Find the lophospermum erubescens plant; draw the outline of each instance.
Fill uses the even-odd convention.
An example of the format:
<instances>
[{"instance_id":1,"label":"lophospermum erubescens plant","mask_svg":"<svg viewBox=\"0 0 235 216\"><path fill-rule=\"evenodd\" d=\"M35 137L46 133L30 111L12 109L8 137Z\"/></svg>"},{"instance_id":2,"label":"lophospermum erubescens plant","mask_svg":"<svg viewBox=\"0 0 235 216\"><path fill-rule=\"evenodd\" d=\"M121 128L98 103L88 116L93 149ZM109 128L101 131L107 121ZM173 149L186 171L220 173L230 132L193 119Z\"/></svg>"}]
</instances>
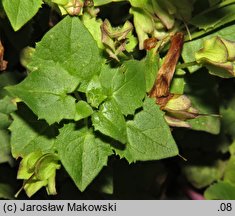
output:
<instances>
[{"instance_id":1,"label":"lophospermum erubescens plant","mask_svg":"<svg viewBox=\"0 0 235 216\"><path fill-rule=\"evenodd\" d=\"M164 175L164 181L157 181L162 188L170 170L165 165L165 158L175 157L180 176L187 180L193 188L203 189L205 199L235 199L235 153L235 105L234 92L235 30L234 19L235 1L227 0L212 0L208 1L192 0L175 1L170 0L35 0L3 0L0 4L0 28L1 32L0 59L0 162L13 164L16 159L20 161L17 178L24 181L22 186L29 198L44 186L49 195L56 195L56 173L63 167L81 192L85 191L98 175L103 177L102 186L95 189L115 197L114 191L119 190L116 182L123 177L101 171L109 162L108 167L114 171L112 164L122 159L130 163L139 163L139 161L159 161L152 171L156 180ZM10 185L0 184L0 197L11 198ZM9 193L1 193L6 188ZM154 170L160 167L162 172ZM130 174L123 171L123 176ZM166 190L159 190L161 195ZM148 167L148 162L142 165ZM157 193L156 198L162 197Z\"/></svg>"}]
</instances>

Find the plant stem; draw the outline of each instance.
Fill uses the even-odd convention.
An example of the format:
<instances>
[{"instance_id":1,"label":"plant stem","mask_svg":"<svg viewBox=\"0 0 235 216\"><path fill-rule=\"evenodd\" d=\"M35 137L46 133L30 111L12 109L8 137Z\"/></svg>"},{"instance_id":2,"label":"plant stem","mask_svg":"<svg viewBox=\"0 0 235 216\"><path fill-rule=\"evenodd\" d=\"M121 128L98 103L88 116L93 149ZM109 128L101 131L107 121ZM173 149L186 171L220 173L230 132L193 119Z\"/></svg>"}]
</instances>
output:
<instances>
[{"instance_id":1,"label":"plant stem","mask_svg":"<svg viewBox=\"0 0 235 216\"><path fill-rule=\"evenodd\" d=\"M81 101L81 98L78 92L76 90L74 93L75 98L79 101L80 99Z\"/></svg>"},{"instance_id":2,"label":"plant stem","mask_svg":"<svg viewBox=\"0 0 235 216\"><path fill-rule=\"evenodd\" d=\"M197 65L198 63L195 61L191 62L189 62L180 64L176 66L176 69L183 69L188 67Z\"/></svg>"},{"instance_id":3,"label":"plant stem","mask_svg":"<svg viewBox=\"0 0 235 216\"><path fill-rule=\"evenodd\" d=\"M202 36L209 33L209 32L214 30L213 28L212 30L206 31L205 30L197 31L191 34L191 37L188 36L188 34L185 38L185 42L186 42L190 41L194 39Z\"/></svg>"},{"instance_id":4,"label":"plant stem","mask_svg":"<svg viewBox=\"0 0 235 216\"><path fill-rule=\"evenodd\" d=\"M88 118L84 118L84 123L87 129L89 129L89 125Z\"/></svg>"}]
</instances>

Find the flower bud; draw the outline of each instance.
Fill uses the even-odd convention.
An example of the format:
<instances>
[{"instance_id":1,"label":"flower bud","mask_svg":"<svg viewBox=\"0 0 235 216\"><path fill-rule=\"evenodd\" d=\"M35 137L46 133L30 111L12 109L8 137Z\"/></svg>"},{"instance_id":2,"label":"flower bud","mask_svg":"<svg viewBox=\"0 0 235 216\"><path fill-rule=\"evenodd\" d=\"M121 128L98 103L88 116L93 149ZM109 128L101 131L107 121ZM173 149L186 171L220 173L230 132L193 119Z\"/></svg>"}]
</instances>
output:
<instances>
[{"instance_id":1,"label":"flower bud","mask_svg":"<svg viewBox=\"0 0 235 216\"><path fill-rule=\"evenodd\" d=\"M66 5L64 7L68 14L72 16L74 16L79 15L82 11L83 6L83 2L79 0L73 0L71 1Z\"/></svg>"},{"instance_id":2,"label":"flower bud","mask_svg":"<svg viewBox=\"0 0 235 216\"><path fill-rule=\"evenodd\" d=\"M76 16L82 14L83 5L83 1L81 0L53 0L52 2L57 4L62 14L63 15L68 14L72 16Z\"/></svg>"},{"instance_id":3,"label":"flower bud","mask_svg":"<svg viewBox=\"0 0 235 216\"><path fill-rule=\"evenodd\" d=\"M25 48L21 51L20 56L20 61L21 65L25 67L26 69L27 67L27 66L30 62L33 54L35 50L34 48L28 46L28 47Z\"/></svg>"},{"instance_id":4,"label":"flower bud","mask_svg":"<svg viewBox=\"0 0 235 216\"><path fill-rule=\"evenodd\" d=\"M190 100L187 96L183 95L174 95L173 97L169 99L169 100L163 108L164 112L165 110L167 115L183 121L188 119L192 119L196 118L199 114L197 110L194 108L193 108Z\"/></svg>"}]
</instances>

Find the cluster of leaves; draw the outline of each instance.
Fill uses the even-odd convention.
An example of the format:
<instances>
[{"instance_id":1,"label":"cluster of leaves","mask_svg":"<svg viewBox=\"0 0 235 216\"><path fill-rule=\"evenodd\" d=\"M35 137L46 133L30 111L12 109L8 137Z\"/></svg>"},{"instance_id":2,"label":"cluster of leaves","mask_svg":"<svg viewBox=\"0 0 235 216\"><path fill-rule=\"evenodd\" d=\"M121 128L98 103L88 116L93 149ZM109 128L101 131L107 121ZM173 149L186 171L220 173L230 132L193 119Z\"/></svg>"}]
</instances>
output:
<instances>
[{"instance_id":1,"label":"cluster of leaves","mask_svg":"<svg viewBox=\"0 0 235 216\"><path fill-rule=\"evenodd\" d=\"M21 158L17 179L24 179L23 188L29 197L45 186L49 195L56 194L56 171L63 166L80 191L84 191L107 164L110 157L124 158L128 162L158 160L179 155L179 148L188 161L180 164L183 174L194 187L205 189L205 197L209 199L235 199L234 150L235 137L233 128L235 112L233 95L222 88L222 78L233 78L235 74L234 64L235 28L232 23L235 19L233 12L235 1L230 0L220 1L206 1L209 7L201 13L197 13L197 8L201 9L205 1L197 0L186 0L179 2L172 0L140 0L112 0L48 0L44 1L16 0L14 4L9 0L3 0L0 9L0 16L3 21L1 27L6 35L15 35L10 40L20 39L24 31L35 32L35 24L29 21L38 13L40 18L40 7L46 4L50 7L50 19L39 42L35 43L36 39L15 47L21 53L20 60L26 76L20 83L15 71L3 71L0 76L0 163L12 163L13 159ZM183 49L181 62L176 67L175 75L170 86L170 92L173 96L166 104L164 108L158 105L155 98L149 98L148 94L154 85L158 70L164 63L164 58L171 36L180 31L188 32ZM119 18L122 24L114 27L108 19L102 20L99 16L99 10L103 5L116 8L111 2L118 2L129 8L129 14ZM0 189L0 197L9 198L4 191L5 184ZM179 128L172 133L169 125L188 129ZM205 159L198 163L199 154L203 154ZM8 18L13 29L5 27ZM9 57L9 70L15 66ZM206 143L209 137L210 142L218 141L214 146ZM145 45L154 38L153 43L150 48ZM54 23L53 16L58 17L58 25ZM143 56L142 49L148 49ZM222 94L231 95L225 98ZM35 47L25 47L30 45Z\"/></svg>"}]
</instances>

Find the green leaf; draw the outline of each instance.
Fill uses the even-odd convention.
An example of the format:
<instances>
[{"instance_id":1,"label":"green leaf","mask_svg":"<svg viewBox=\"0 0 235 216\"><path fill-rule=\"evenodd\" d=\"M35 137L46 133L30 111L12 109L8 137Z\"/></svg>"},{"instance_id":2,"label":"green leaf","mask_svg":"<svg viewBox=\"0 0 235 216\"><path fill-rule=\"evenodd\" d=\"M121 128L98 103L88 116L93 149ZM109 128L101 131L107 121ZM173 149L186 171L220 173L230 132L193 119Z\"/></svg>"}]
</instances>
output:
<instances>
[{"instance_id":1,"label":"green leaf","mask_svg":"<svg viewBox=\"0 0 235 216\"><path fill-rule=\"evenodd\" d=\"M142 8L143 7L148 3L148 0L130 0L130 4L134 7Z\"/></svg>"},{"instance_id":2,"label":"green leaf","mask_svg":"<svg viewBox=\"0 0 235 216\"><path fill-rule=\"evenodd\" d=\"M145 88L144 66L141 62L133 60L125 62L122 67L118 70L114 69L110 70L106 67L101 71L100 77L101 85L105 88L107 93L109 97L113 98L119 106L121 111L124 115L133 114L137 108L141 107L143 103L142 101L145 95L146 87Z\"/></svg>"},{"instance_id":3,"label":"green leaf","mask_svg":"<svg viewBox=\"0 0 235 216\"><path fill-rule=\"evenodd\" d=\"M0 129L7 129L11 123L11 121L8 115L1 113L0 114Z\"/></svg>"},{"instance_id":4,"label":"green leaf","mask_svg":"<svg viewBox=\"0 0 235 216\"><path fill-rule=\"evenodd\" d=\"M174 15L177 12L175 6L168 0L160 0L156 1L152 1L153 9L154 10L153 13L157 15L157 16L166 27L168 29L172 29L174 25L175 22ZM147 7L145 8L149 11L151 7Z\"/></svg>"},{"instance_id":5,"label":"green leaf","mask_svg":"<svg viewBox=\"0 0 235 216\"><path fill-rule=\"evenodd\" d=\"M8 93L5 89L6 86L13 85L17 84L19 81L19 75L18 73L10 72L5 72L0 74L0 97L1 99L5 97L5 96L9 94ZM2 104L1 102L0 104Z\"/></svg>"},{"instance_id":6,"label":"green leaf","mask_svg":"<svg viewBox=\"0 0 235 216\"><path fill-rule=\"evenodd\" d=\"M214 36L219 36L225 39L235 41L235 27L234 25L230 25L232 26L227 27L215 32L215 33L209 35L202 38L191 41L184 44L182 54L183 59L185 63L191 62L195 61L195 53L203 47L203 45L204 41ZM198 65L194 66L188 67L189 71L192 73L198 70L201 66L202 65Z\"/></svg>"},{"instance_id":7,"label":"green leaf","mask_svg":"<svg viewBox=\"0 0 235 216\"><path fill-rule=\"evenodd\" d=\"M205 198L209 200L235 200L235 187L230 184L226 182L219 182L214 184L208 188L206 190L204 194Z\"/></svg>"},{"instance_id":8,"label":"green leaf","mask_svg":"<svg viewBox=\"0 0 235 216\"><path fill-rule=\"evenodd\" d=\"M118 68L112 68L108 65L104 65L101 70L99 78L101 84L104 92L108 97L111 97L113 92L113 90L112 88L115 76L115 74L116 74L120 73L118 72Z\"/></svg>"},{"instance_id":9,"label":"green leaf","mask_svg":"<svg viewBox=\"0 0 235 216\"><path fill-rule=\"evenodd\" d=\"M75 121L78 121L85 118L89 117L93 112L92 108L90 106L87 102L80 100L76 105L76 110L77 110L75 118Z\"/></svg>"},{"instance_id":10,"label":"green leaf","mask_svg":"<svg viewBox=\"0 0 235 216\"><path fill-rule=\"evenodd\" d=\"M137 108L141 107L143 102L142 101L145 95L146 87L145 79L144 74L144 64L139 61L132 60L124 62L120 69L111 69L107 66L103 67L101 71L99 79L106 95L110 98L114 99L120 108L121 111L124 115L133 114Z\"/></svg>"},{"instance_id":11,"label":"green leaf","mask_svg":"<svg viewBox=\"0 0 235 216\"><path fill-rule=\"evenodd\" d=\"M0 112L5 114L9 114L17 109L16 104L16 102L15 104L13 98L9 97L10 96L6 96L1 100L0 101Z\"/></svg>"},{"instance_id":12,"label":"green leaf","mask_svg":"<svg viewBox=\"0 0 235 216\"><path fill-rule=\"evenodd\" d=\"M153 99L146 98L144 103L143 110L136 114L134 120L127 122L127 132L128 142L124 150L115 150L121 157L125 157L129 163L134 162L138 160L142 161L153 160L157 160L174 156L178 154L178 149L173 138L169 127L166 122L164 118L164 114L155 103Z\"/></svg>"},{"instance_id":13,"label":"green leaf","mask_svg":"<svg viewBox=\"0 0 235 216\"><path fill-rule=\"evenodd\" d=\"M97 108L107 97L104 93L99 79L98 76L94 76L90 82L89 83L86 90L86 95L88 103L92 104L90 105Z\"/></svg>"},{"instance_id":14,"label":"green leaf","mask_svg":"<svg viewBox=\"0 0 235 216\"><path fill-rule=\"evenodd\" d=\"M126 124L125 119L115 101L111 100L103 103L100 107L99 111L95 112L92 116L92 121L93 125L95 128L95 130L99 130L100 132L117 140L121 142L122 143L126 143L127 139L126 130Z\"/></svg>"},{"instance_id":15,"label":"green leaf","mask_svg":"<svg viewBox=\"0 0 235 216\"><path fill-rule=\"evenodd\" d=\"M19 84L15 86L10 86L6 89L12 94L22 99L32 110L40 119L45 119L50 124L57 122L63 119L74 119L76 114L76 107L75 98L66 94L73 92L76 88L78 84L77 79L69 74L57 64L51 65L45 63L45 66L40 68L42 70L32 72L24 81Z\"/></svg>"},{"instance_id":16,"label":"green leaf","mask_svg":"<svg viewBox=\"0 0 235 216\"><path fill-rule=\"evenodd\" d=\"M9 114L17 109L16 104L14 101L14 99L9 97L10 96L5 96L4 98L0 100L0 130L3 129L7 129L10 125L12 121L9 115Z\"/></svg>"},{"instance_id":17,"label":"green leaf","mask_svg":"<svg viewBox=\"0 0 235 216\"><path fill-rule=\"evenodd\" d=\"M86 12L82 17L82 19L83 23L92 35L97 43L97 44L100 49L104 49L104 46L101 39L102 38L101 31L100 26L101 28L102 21L101 19L91 18Z\"/></svg>"},{"instance_id":18,"label":"green leaf","mask_svg":"<svg viewBox=\"0 0 235 216\"><path fill-rule=\"evenodd\" d=\"M60 5L64 5L68 4L69 0L48 0L46 1L51 1L52 2Z\"/></svg>"},{"instance_id":19,"label":"green leaf","mask_svg":"<svg viewBox=\"0 0 235 216\"><path fill-rule=\"evenodd\" d=\"M139 48L140 50L144 49L144 40L148 39L149 38L149 34L153 33L155 30L155 24L153 21L152 16L148 11L144 10L147 7L141 7L139 8L133 7L132 6L129 12L133 15L133 20L135 28L136 33L137 33L139 44ZM152 10L152 6L148 4L147 5L148 9L149 9L149 5ZM167 19L169 22L169 25L171 25L171 18L170 20ZM168 18L167 15L164 18ZM173 20L172 20L173 22L175 21ZM145 23L145 25L142 24ZM163 16L165 15L164 13Z\"/></svg>"},{"instance_id":20,"label":"green leaf","mask_svg":"<svg viewBox=\"0 0 235 216\"><path fill-rule=\"evenodd\" d=\"M128 53L134 52L136 47L138 44L138 40L133 34L131 30L127 36L127 42L125 48Z\"/></svg>"},{"instance_id":21,"label":"green leaf","mask_svg":"<svg viewBox=\"0 0 235 216\"><path fill-rule=\"evenodd\" d=\"M14 192L11 186L7 184L0 183L0 198L2 199L6 199L13 200L14 198Z\"/></svg>"},{"instance_id":22,"label":"green leaf","mask_svg":"<svg viewBox=\"0 0 235 216\"><path fill-rule=\"evenodd\" d=\"M14 30L16 31L18 30L32 18L37 12L41 6L42 4L42 0L14 0L14 2L11 1L13 0L3 0L3 6L7 15Z\"/></svg>"},{"instance_id":23,"label":"green leaf","mask_svg":"<svg viewBox=\"0 0 235 216\"><path fill-rule=\"evenodd\" d=\"M231 156L227 164L224 175L224 181L229 183L235 187L235 156Z\"/></svg>"},{"instance_id":24,"label":"green leaf","mask_svg":"<svg viewBox=\"0 0 235 216\"><path fill-rule=\"evenodd\" d=\"M101 67L101 59L98 47L96 42L90 33L87 29L82 23L78 17L71 17L67 16L48 32L45 35L41 41L37 44L36 49L33 55L31 64L29 66L30 70L39 70L47 64L52 65L56 63L70 74L76 77L81 81L89 81L95 74L99 74Z\"/></svg>"},{"instance_id":25,"label":"green leaf","mask_svg":"<svg viewBox=\"0 0 235 216\"><path fill-rule=\"evenodd\" d=\"M201 189L211 184L215 181L219 180L222 177L223 173L224 164L221 162L217 162L216 164L212 165L199 165L201 166L195 165L188 165L183 168L183 170L184 174L189 182L195 187L199 189Z\"/></svg>"},{"instance_id":26,"label":"green leaf","mask_svg":"<svg viewBox=\"0 0 235 216\"><path fill-rule=\"evenodd\" d=\"M11 152L10 141L10 136L9 131L5 130L0 130L0 163L3 163L8 162L10 165L12 162Z\"/></svg>"},{"instance_id":27,"label":"green leaf","mask_svg":"<svg viewBox=\"0 0 235 216\"><path fill-rule=\"evenodd\" d=\"M57 130L55 126L50 126L43 120L38 120L36 116L27 108L24 106L19 106L17 112L12 115L14 121L13 122L10 127L12 134L11 139L12 155L16 158L25 156L32 152L37 151L41 151L46 153L53 151L53 146L55 141L55 137L57 133Z\"/></svg>"},{"instance_id":28,"label":"green leaf","mask_svg":"<svg viewBox=\"0 0 235 216\"><path fill-rule=\"evenodd\" d=\"M105 165L107 164L108 156L112 154L110 146L94 136L87 128L78 128L75 124L71 123L66 125L60 130L60 134L57 138L56 143L57 148L59 157L63 165L77 186L83 192L86 188L94 179Z\"/></svg>"},{"instance_id":29,"label":"green leaf","mask_svg":"<svg viewBox=\"0 0 235 216\"><path fill-rule=\"evenodd\" d=\"M96 43L88 31L79 20L78 18L65 17L62 21L46 34L40 43L38 43L30 64L29 67L32 71L29 75L23 82L16 86L7 88L14 95L22 99L33 111L41 119L45 119L50 124L61 121L63 119L74 119L76 115L76 109L75 98L69 95L71 93L77 88L79 84L84 85L88 83L93 76L99 72L101 66L100 63L99 51Z\"/></svg>"},{"instance_id":30,"label":"green leaf","mask_svg":"<svg viewBox=\"0 0 235 216\"><path fill-rule=\"evenodd\" d=\"M235 129L234 131L235 123L235 100L233 97L228 103L224 103L224 105L221 105L221 110L222 120L222 126L224 133L231 136L234 141L235 139Z\"/></svg>"},{"instance_id":31,"label":"green leaf","mask_svg":"<svg viewBox=\"0 0 235 216\"><path fill-rule=\"evenodd\" d=\"M224 7L219 8L219 9L208 12L209 13L204 13L194 17L194 18L190 20L190 23L200 28L206 30L204 31L213 30L217 28L230 22L235 20L234 9L235 11L235 4L231 4Z\"/></svg>"},{"instance_id":32,"label":"green leaf","mask_svg":"<svg viewBox=\"0 0 235 216\"><path fill-rule=\"evenodd\" d=\"M174 75L172 82L171 81L170 92L173 94L180 94L180 95L184 93L185 81L184 79L185 71L180 69L177 69Z\"/></svg>"},{"instance_id":33,"label":"green leaf","mask_svg":"<svg viewBox=\"0 0 235 216\"><path fill-rule=\"evenodd\" d=\"M232 156L234 156L235 154L235 141L233 141L233 142L229 147L229 151Z\"/></svg>"}]
</instances>

